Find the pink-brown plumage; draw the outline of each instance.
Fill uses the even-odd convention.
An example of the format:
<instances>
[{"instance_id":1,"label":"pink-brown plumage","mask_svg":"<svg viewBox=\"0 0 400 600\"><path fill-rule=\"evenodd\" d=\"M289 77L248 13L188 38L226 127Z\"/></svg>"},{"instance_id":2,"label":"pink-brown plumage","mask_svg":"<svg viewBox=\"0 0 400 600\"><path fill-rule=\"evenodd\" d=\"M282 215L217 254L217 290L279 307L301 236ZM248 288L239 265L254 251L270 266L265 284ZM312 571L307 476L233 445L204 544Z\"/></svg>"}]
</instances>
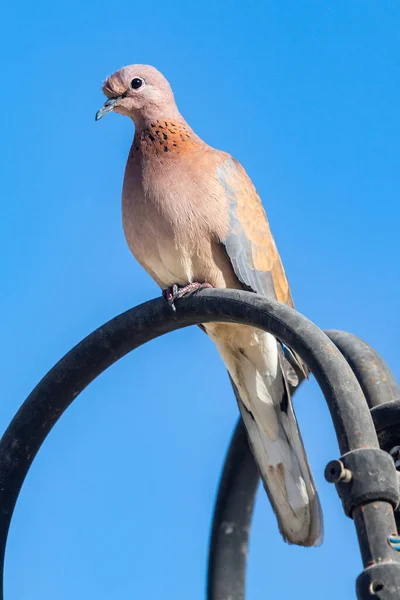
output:
<instances>
[{"instance_id":1,"label":"pink-brown plumage","mask_svg":"<svg viewBox=\"0 0 400 600\"><path fill-rule=\"evenodd\" d=\"M99 113L114 111L128 116L135 122L135 134L126 167L123 190L123 226L128 245L139 262L163 289L174 284L182 286L192 282L207 282L217 288L251 289L293 306L289 285L262 205L254 186L241 165L226 153L211 148L197 136L179 113L169 83L155 68L143 65L133 65L119 70L104 82L103 91L109 99ZM322 517L313 479L306 458L289 396L280 346L271 335L245 326L213 323L205 325L206 331L216 344L239 393L239 405L256 461L276 514L282 534L289 542L304 545L315 545L322 540Z\"/></svg>"}]
</instances>

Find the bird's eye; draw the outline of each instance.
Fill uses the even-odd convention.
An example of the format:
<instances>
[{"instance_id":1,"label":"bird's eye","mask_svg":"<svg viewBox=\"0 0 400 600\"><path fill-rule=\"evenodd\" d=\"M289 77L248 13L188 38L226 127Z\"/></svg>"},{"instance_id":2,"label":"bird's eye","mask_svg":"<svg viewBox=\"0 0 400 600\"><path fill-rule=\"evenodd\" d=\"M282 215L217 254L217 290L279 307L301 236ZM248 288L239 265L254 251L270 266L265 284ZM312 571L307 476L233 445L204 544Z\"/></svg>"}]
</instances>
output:
<instances>
[{"instance_id":1,"label":"bird's eye","mask_svg":"<svg viewBox=\"0 0 400 600\"><path fill-rule=\"evenodd\" d=\"M133 79L132 79L131 83L131 87L136 90L137 89L138 89L142 86L144 82L142 78L137 77Z\"/></svg>"}]
</instances>

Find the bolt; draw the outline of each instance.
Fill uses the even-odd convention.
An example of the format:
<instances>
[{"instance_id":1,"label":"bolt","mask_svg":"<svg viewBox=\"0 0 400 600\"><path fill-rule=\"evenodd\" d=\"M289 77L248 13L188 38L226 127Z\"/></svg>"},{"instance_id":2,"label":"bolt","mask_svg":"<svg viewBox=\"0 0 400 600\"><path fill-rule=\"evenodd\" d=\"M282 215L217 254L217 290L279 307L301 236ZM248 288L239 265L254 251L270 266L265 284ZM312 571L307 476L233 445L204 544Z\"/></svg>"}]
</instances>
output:
<instances>
[{"instance_id":1,"label":"bolt","mask_svg":"<svg viewBox=\"0 0 400 600\"><path fill-rule=\"evenodd\" d=\"M376 595L384 589L384 584L379 580L375 580L373 581L372 581L369 587L370 594L375 595Z\"/></svg>"},{"instance_id":2,"label":"bolt","mask_svg":"<svg viewBox=\"0 0 400 600\"><path fill-rule=\"evenodd\" d=\"M333 483L337 483L341 482L346 483L350 482L352 475L351 471L345 468L344 464L339 460L334 460L329 462L325 470L325 477L328 482Z\"/></svg>"}]
</instances>

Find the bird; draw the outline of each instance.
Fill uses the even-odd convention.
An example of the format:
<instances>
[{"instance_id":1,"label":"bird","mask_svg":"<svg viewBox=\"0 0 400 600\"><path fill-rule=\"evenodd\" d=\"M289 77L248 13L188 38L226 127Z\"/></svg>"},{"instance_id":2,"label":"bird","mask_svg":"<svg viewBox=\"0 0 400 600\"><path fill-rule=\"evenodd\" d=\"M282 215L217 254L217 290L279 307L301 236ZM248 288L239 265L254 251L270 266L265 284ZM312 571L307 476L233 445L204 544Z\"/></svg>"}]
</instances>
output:
<instances>
[{"instance_id":1,"label":"bird","mask_svg":"<svg viewBox=\"0 0 400 600\"><path fill-rule=\"evenodd\" d=\"M134 64L121 68L105 79L101 87L107 100L96 114L96 121L112 112L127 116L134 122L134 136L126 164L122 194L122 216L125 238L134 257L160 287L164 296L173 308L176 299L205 287L245 290L271 298L293 307L293 301L287 278L260 198L251 180L239 162L228 153L215 149L202 140L189 125L179 111L169 82L154 66ZM284 357L282 344L270 334L256 328L233 323L208 323L201 326L216 345L236 390L239 407L253 455L284 541L301 546L319 546L323 537L323 520L321 506L291 401L289 386L291 375ZM306 366L296 357L305 372Z\"/></svg>"}]
</instances>

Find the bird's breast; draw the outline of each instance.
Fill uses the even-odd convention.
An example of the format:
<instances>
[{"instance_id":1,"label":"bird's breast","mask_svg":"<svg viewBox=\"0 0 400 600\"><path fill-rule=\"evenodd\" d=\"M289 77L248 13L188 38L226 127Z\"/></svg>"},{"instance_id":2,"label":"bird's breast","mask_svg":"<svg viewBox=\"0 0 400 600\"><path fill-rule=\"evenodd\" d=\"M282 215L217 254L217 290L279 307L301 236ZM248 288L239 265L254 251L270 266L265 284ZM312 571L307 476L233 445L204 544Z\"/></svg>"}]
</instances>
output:
<instances>
[{"instance_id":1,"label":"bird's breast","mask_svg":"<svg viewBox=\"0 0 400 600\"><path fill-rule=\"evenodd\" d=\"M139 262L153 275L160 285L167 286L176 283L184 284L191 281L208 281L214 285L224 286L220 280L221 262L225 260L219 240L223 239L228 227L228 214L226 200L213 185L212 171L208 170L208 176L201 158L192 154L187 161L176 155L166 153L145 158L139 156L129 160L126 171L123 192L123 223L125 235L130 249Z\"/></svg>"}]
</instances>

